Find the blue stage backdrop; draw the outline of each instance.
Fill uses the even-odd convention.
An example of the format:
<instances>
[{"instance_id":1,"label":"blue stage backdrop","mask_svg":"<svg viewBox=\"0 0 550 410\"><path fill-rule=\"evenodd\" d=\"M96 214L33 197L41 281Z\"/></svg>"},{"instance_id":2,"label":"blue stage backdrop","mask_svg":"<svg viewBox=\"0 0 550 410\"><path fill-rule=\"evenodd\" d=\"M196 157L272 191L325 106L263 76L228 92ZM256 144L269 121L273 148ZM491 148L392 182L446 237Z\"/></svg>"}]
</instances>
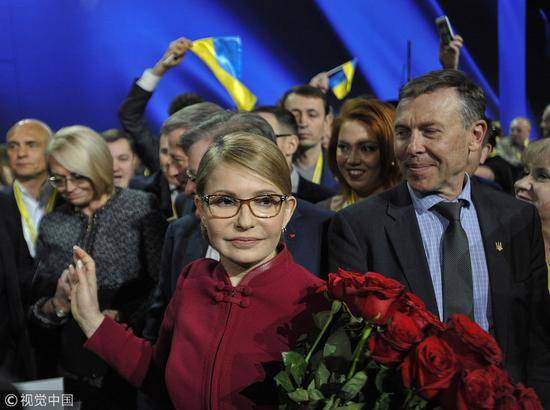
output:
<instances>
[{"instance_id":1,"label":"blue stage backdrop","mask_svg":"<svg viewBox=\"0 0 550 410\"><path fill-rule=\"evenodd\" d=\"M317 72L329 69L354 57L359 59L351 96L370 92L385 100L395 100L400 86L406 81L407 40L412 44L412 77L439 68L437 58L438 38L433 19L446 12L466 42L461 66L486 89L489 103L488 113L496 118L499 114L498 75L491 60L497 59L497 30L496 17L483 27L459 16L455 19L443 2L404 0L381 1L375 0L336 1L332 0L269 1L239 0L0 0L0 131L3 139L9 126L21 118L30 117L42 119L55 129L72 124L84 124L99 131L118 126L117 110L135 78L158 60L171 40L183 35L191 39L214 36L240 35L243 43L243 81L258 97L258 104L274 104L285 90L294 85L307 82ZM161 82L146 112L152 128L157 129L166 117L166 109L173 95L185 91L193 91L212 101L231 107L233 101L196 55L188 54L180 66L170 71ZM496 8L497 0L491 0L478 5L480 12ZM494 54L479 48L476 55L474 45L482 40Z\"/></svg>"}]
</instances>

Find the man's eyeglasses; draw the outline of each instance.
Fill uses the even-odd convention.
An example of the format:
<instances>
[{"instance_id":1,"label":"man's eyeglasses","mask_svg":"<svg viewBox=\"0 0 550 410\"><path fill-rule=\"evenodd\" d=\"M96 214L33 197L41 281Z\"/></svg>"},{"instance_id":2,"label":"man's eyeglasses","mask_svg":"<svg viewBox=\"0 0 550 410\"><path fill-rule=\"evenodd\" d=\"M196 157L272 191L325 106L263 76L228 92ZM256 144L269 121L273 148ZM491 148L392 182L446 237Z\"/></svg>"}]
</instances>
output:
<instances>
[{"instance_id":1,"label":"man's eyeglasses","mask_svg":"<svg viewBox=\"0 0 550 410\"><path fill-rule=\"evenodd\" d=\"M199 198L206 204L212 216L216 218L232 218L238 214L243 204L247 205L254 216L260 218L272 218L278 215L282 207L282 203L288 199L288 195L271 194L261 195L247 199L241 199L226 195L204 195Z\"/></svg>"},{"instance_id":2,"label":"man's eyeglasses","mask_svg":"<svg viewBox=\"0 0 550 410\"><path fill-rule=\"evenodd\" d=\"M52 187L58 189L62 188L66 188L68 180L69 181L80 188L86 183L90 182L90 179L87 177L76 173L72 173L67 176L53 175L48 178L48 181Z\"/></svg>"}]
</instances>

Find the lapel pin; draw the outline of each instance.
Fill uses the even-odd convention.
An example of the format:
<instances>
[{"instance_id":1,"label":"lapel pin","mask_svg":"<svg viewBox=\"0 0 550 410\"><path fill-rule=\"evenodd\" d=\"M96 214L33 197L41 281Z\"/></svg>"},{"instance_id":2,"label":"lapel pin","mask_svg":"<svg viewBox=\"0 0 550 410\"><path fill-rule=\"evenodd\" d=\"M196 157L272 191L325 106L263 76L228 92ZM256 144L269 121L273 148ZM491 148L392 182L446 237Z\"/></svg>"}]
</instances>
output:
<instances>
[{"instance_id":1,"label":"lapel pin","mask_svg":"<svg viewBox=\"0 0 550 410\"><path fill-rule=\"evenodd\" d=\"M497 251L500 252L503 250L503 247L501 242L500 241L496 241L498 242L495 242L495 246Z\"/></svg>"},{"instance_id":2,"label":"lapel pin","mask_svg":"<svg viewBox=\"0 0 550 410\"><path fill-rule=\"evenodd\" d=\"M294 233L289 233L288 236L290 239L294 239L296 236L296 234Z\"/></svg>"}]
</instances>

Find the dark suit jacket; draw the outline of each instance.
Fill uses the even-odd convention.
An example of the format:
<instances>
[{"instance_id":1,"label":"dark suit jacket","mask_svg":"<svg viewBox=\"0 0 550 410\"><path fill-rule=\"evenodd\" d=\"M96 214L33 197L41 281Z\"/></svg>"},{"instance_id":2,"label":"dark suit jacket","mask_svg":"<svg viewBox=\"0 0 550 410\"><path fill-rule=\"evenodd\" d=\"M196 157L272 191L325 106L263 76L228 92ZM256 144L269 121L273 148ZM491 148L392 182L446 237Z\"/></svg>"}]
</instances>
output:
<instances>
[{"instance_id":1,"label":"dark suit jacket","mask_svg":"<svg viewBox=\"0 0 550 410\"><path fill-rule=\"evenodd\" d=\"M166 233L161 262L159 282L154 294L153 301L149 310L144 337L150 340L155 340L167 305L175 290L177 281L182 270L188 263L205 256L208 244L201 233L200 222L193 213L185 216L170 224ZM327 273L327 250L326 235L329 223L333 213L319 208L305 201L298 200L298 204L293 216L287 227L284 239L296 263L300 264L318 276L325 277Z\"/></svg>"},{"instance_id":2,"label":"dark suit jacket","mask_svg":"<svg viewBox=\"0 0 550 410\"><path fill-rule=\"evenodd\" d=\"M298 185L297 190L294 194L296 197L312 203L317 203L333 196L333 191L321 185L312 182L306 179L299 175L299 181Z\"/></svg>"},{"instance_id":3,"label":"dark suit jacket","mask_svg":"<svg viewBox=\"0 0 550 410\"><path fill-rule=\"evenodd\" d=\"M32 279L32 267L33 263L23 236L19 213L8 194L0 193L0 254L0 370L8 374L13 378L21 380L32 379L35 375L35 369L26 321L25 306L22 296L23 281L26 275L31 274Z\"/></svg>"},{"instance_id":4,"label":"dark suit jacket","mask_svg":"<svg viewBox=\"0 0 550 410\"><path fill-rule=\"evenodd\" d=\"M505 368L516 382L521 381L535 388L546 405L550 405L550 304L547 283L544 250L539 216L533 206L481 184L472 183L472 196L478 215L490 279L490 298L494 335L503 352ZM402 282L412 292L421 298L432 312L438 312L433 288L419 228L410 196L405 182L396 187L344 209L334 217L329 232L330 268L340 267L359 272L375 271Z\"/></svg>"},{"instance_id":5,"label":"dark suit jacket","mask_svg":"<svg viewBox=\"0 0 550 410\"><path fill-rule=\"evenodd\" d=\"M160 169L159 156L159 142L155 135L151 132L146 123L144 114L148 103L153 93L144 90L134 82L128 95L119 108L118 116L124 130L132 139L134 143L134 148L143 163L152 173Z\"/></svg>"},{"instance_id":6,"label":"dark suit jacket","mask_svg":"<svg viewBox=\"0 0 550 410\"><path fill-rule=\"evenodd\" d=\"M151 193L157 197L157 202L160 211L166 219L173 218L173 213L171 195L169 185L167 180L162 172L159 170L148 176L136 176L130 181L129 188L140 190ZM175 206L177 214L180 217L189 213L193 210L193 200L182 193L176 197Z\"/></svg>"},{"instance_id":7,"label":"dark suit jacket","mask_svg":"<svg viewBox=\"0 0 550 410\"><path fill-rule=\"evenodd\" d=\"M32 280L34 275L35 267L35 262L28 249L23 232L23 227L21 223L21 216L15 198L12 186L6 192L8 197L9 209L9 213L13 216L13 220L9 224L9 229L11 234L15 239L17 244L15 249L18 266L18 274L20 285L22 299L25 306L29 303ZM65 203L62 197L58 194L55 201L54 207L56 208Z\"/></svg>"}]
</instances>

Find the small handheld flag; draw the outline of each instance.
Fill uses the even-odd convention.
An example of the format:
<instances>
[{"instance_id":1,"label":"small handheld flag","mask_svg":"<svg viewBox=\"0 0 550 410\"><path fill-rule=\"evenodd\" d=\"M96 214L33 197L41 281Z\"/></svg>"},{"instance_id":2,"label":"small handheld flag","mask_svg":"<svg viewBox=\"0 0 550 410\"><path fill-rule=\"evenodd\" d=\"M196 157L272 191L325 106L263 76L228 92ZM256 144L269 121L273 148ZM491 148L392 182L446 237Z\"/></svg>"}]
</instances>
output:
<instances>
[{"instance_id":1,"label":"small handheld flag","mask_svg":"<svg viewBox=\"0 0 550 410\"><path fill-rule=\"evenodd\" d=\"M205 38L193 41L193 45L190 50L196 54L211 70L230 95L235 103L239 110L243 110L248 111L254 108L257 99L255 95L251 93L246 86L239 81L241 74L242 47L240 37L236 36L230 37L215 37Z\"/></svg>"},{"instance_id":2,"label":"small handheld flag","mask_svg":"<svg viewBox=\"0 0 550 410\"><path fill-rule=\"evenodd\" d=\"M332 90L335 96L340 100L342 99L350 92L353 78L354 76L357 59L353 59L341 65L330 70L327 74L329 78L329 86Z\"/></svg>"}]
</instances>

